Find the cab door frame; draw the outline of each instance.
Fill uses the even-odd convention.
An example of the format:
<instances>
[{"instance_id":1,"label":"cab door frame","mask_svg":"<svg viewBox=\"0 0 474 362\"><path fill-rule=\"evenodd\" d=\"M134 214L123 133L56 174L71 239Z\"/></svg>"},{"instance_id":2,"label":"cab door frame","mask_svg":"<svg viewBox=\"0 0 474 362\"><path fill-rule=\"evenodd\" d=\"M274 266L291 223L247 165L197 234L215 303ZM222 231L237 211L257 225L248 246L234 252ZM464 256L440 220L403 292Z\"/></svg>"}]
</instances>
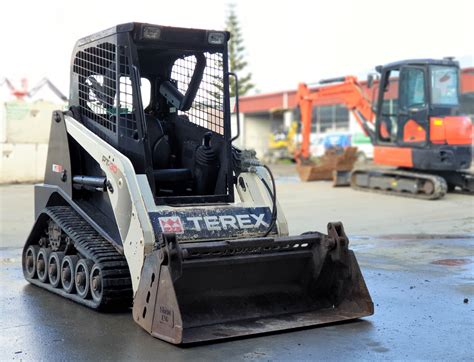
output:
<instances>
[{"instance_id":1,"label":"cab door frame","mask_svg":"<svg viewBox=\"0 0 474 362\"><path fill-rule=\"evenodd\" d=\"M400 74L398 94L398 109L397 120L398 124L397 143L402 147L425 148L429 143L429 136L430 132L429 121L429 106L430 102L429 89L429 76L426 66L416 65L405 65L400 68ZM408 88L414 84L409 82L409 73L414 71L420 72L423 76L422 81L423 99L421 103L410 103L418 101L414 98L420 90Z\"/></svg>"}]
</instances>

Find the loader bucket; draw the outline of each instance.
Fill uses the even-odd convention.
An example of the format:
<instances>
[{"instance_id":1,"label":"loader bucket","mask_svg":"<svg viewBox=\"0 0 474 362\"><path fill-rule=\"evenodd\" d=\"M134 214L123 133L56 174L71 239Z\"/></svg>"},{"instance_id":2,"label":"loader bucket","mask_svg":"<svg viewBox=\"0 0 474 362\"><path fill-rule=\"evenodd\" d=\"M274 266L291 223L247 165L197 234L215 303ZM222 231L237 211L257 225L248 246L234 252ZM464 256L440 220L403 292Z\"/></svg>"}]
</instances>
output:
<instances>
[{"instance_id":1,"label":"loader bucket","mask_svg":"<svg viewBox=\"0 0 474 362\"><path fill-rule=\"evenodd\" d=\"M329 235L314 233L294 237L260 238L198 243L178 243L173 234L164 234L162 246L146 257L134 303L133 312L135 321L151 334L156 337L175 344L200 342L349 320L373 314L373 304L353 252L348 249L348 242L341 223L328 224Z\"/></svg>"},{"instance_id":2,"label":"loader bucket","mask_svg":"<svg viewBox=\"0 0 474 362\"><path fill-rule=\"evenodd\" d=\"M343 149L340 148L327 150L326 153L315 162L307 161L297 165L297 171L301 181L308 182L308 181L329 180L333 180L335 186L342 186L342 183L338 184L338 179L334 177L334 172L342 174L345 171L351 171L357 159L357 147L347 147Z\"/></svg>"}]
</instances>

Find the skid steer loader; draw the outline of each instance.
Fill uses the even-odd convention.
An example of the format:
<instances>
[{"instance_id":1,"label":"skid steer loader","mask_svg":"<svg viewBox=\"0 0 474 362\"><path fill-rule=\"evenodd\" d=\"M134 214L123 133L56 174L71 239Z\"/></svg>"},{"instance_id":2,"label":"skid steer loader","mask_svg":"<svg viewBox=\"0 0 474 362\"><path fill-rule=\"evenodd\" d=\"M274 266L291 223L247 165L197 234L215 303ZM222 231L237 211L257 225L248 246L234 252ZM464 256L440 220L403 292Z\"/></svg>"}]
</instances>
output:
<instances>
[{"instance_id":1,"label":"skid steer loader","mask_svg":"<svg viewBox=\"0 0 474 362\"><path fill-rule=\"evenodd\" d=\"M270 172L249 152L232 147L229 99L229 76L236 76L228 71L227 43L230 35L226 32L176 28L129 22L78 40L72 56L69 111L53 113L44 185L35 185L35 223L24 246L22 262L25 278L33 284L90 308L105 311L133 307L133 319L153 336L175 344L212 340L346 320L373 314L373 304L341 223L330 223L326 234L314 232L289 237L286 220L276 199L275 184Z\"/></svg>"}]
</instances>

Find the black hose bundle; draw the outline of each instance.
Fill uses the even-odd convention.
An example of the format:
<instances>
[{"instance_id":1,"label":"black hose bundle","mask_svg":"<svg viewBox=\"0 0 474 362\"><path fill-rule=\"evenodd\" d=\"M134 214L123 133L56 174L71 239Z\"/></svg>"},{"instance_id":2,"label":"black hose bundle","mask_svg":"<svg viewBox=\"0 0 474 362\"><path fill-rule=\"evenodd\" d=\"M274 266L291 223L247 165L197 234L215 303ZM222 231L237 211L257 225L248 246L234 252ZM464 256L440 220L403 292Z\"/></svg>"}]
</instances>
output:
<instances>
[{"instance_id":1,"label":"black hose bundle","mask_svg":"<svg viewBox=\"0 0 474 362\"><path fill-rule=\"evenodd\" d=\"M261 179L266 188L270 195L272 200L272 219L270 224L267 230L264 235L264 237L268 236L274 227L276 223L277 217L276 191L276 186L275 182L274 177L270 169L267 165L263 165L263 166L267 171L271 179L272 183L272 188L271 190L269 186L263 177L261 177Z\"/></svg>"}]
</instances>

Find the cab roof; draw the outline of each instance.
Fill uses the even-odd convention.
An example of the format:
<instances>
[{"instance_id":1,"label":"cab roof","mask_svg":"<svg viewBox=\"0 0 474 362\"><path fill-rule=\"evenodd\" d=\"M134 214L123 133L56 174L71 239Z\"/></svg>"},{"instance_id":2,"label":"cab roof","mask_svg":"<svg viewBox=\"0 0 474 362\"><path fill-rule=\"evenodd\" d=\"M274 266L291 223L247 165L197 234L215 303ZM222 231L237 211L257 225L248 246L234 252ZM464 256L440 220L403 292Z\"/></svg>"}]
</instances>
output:
<instances>
[{"instance_id":1,"label":"cab roof","mask_svg":"<svg viewBox=\"0 0 474 362\"><path fill-rule=\"evenodd\" d=\"M227 42L230 38L230 33L226 31L185 28L166 26L145 23L129 22L130 23L119 24L107 29L95 33L82 38L77 41L76 47L84 45L103 38L117 34L130 32L135 40L143 40L144 33L148 30L154 30L157 36L156 39L146 39L144 40L162 41L191 41L195 40L199 42L204 40L208 41L210 33L219 33L224 35L224 42Z\"/></svg>"}]
</instances>

